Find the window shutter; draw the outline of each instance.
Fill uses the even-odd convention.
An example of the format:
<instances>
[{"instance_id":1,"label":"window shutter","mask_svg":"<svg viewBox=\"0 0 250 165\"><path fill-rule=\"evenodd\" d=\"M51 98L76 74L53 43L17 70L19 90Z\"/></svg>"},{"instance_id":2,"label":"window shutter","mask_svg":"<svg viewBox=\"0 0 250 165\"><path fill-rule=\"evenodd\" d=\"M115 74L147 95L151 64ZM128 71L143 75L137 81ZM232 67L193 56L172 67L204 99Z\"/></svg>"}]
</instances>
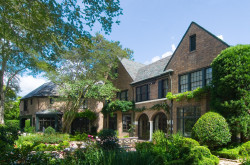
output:
<instances>
[{"instance_id":1,"label":"window shutter","mask_svg":"<svg viewBox=\"0 0 250 165\"><path fill-rule=\"evenodd\" d=\"M162 80L159 80L158 83L158 97L159 99L162 98Z\"/></svg>"}]
</instances>

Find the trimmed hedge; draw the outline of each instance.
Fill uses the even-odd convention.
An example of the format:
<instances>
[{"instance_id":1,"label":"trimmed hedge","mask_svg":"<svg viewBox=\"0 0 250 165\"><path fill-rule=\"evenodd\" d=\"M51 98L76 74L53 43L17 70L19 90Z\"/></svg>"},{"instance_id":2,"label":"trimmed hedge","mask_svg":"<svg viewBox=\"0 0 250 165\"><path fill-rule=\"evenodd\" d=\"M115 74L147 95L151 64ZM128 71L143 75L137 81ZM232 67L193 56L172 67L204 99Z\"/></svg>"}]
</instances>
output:
<instances>
[{"instance_id":1,"label":"trimmed hedge","mask_svg":"<svg viewBox=\"0 0 250 165\"><path fill-rule=\"evenodd\" d=\"M223 118L220 114L213 112L209 112L205 114L195 123L195 124L192 130L192 137L198 141L199 141L201 145L205 145L212 149L216 147L224 145L231 141L231 134L227 123L224 117Z\"/></svg>"}]
</instances>

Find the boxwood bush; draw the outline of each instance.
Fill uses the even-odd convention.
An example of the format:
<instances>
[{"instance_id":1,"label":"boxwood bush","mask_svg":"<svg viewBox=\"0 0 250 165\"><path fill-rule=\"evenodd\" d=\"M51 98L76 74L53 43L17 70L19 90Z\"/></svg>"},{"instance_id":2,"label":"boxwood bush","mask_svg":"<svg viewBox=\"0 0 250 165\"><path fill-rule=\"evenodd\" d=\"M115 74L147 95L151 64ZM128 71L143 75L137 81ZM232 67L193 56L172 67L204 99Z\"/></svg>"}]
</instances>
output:
<instances>
[{"instance_id":1,"label":"boxwood bush","mask_svg":"<svg viewBox=\"0 0 250 165\"><path fill-rule=\"evenodd\" d=\"M198 141L199 141L201 145L205 145L212 149L216 147L224 145L231 141L231 134L227 123L224 117L223 118L220 114L213 112L209 112L205 114L195 123L195 124L192 130L192 137Z\"/></svg>"}]
</instances>

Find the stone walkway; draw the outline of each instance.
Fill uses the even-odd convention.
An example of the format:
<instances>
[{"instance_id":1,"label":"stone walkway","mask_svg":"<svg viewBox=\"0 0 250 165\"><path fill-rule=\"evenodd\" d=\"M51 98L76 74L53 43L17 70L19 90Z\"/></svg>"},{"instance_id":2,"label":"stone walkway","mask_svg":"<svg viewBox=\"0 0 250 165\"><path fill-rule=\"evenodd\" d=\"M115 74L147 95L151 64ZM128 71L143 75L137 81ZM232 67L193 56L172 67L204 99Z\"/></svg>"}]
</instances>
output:
<instances>
[{"instance_id":1,"label":"stone walkway","mask_svg":"<svg viewBox=\"0 0 250 165\"><path fill-rule=\"evenodd\" d=\"M220 159L219 165L240 165L241 164L238 160L234 160L221 158Z\"/></svg>"}]
</instances>

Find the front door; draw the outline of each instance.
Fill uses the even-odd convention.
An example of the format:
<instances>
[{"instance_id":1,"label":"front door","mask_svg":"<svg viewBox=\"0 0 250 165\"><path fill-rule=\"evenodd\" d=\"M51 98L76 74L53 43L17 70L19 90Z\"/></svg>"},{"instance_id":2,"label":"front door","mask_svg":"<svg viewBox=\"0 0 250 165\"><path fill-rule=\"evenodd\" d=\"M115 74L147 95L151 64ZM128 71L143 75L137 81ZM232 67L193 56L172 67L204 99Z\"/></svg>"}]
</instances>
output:
<instances>
[{"instance_id":1,"label":"front door","mask_svg":"<svg viewBox=\"0 0 250 165\"><path fill-rule=\"evenodd\" d=\"M138 135L139 139L148 140L149 140L149 129L150 129L148 116L146 114L142 114L139 119L138 124L139 122L138 129Z\"/></svg>"}]
</instances>

